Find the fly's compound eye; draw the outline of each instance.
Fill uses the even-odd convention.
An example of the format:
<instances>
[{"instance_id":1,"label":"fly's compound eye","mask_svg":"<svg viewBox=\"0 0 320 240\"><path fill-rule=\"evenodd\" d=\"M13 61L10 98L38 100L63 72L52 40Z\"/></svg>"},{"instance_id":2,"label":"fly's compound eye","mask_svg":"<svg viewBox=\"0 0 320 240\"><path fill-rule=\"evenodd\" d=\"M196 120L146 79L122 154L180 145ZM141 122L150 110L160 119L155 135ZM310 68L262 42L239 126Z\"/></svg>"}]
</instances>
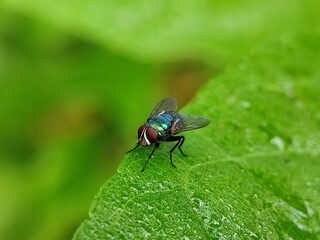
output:
<instances>
[{"instance_id":1,"label":"fly's compound eye","mask_svg":"<svg viewBox=\"0 0 320 240\"><path fill-rule=\"evenodd\" d=\"M146 135L148 140L149 140L150 143L153 143L157 141L157 133L152 127L148 127L146 131Z\"/></svg>"},{"instance_id":2,"label":"fly's compound eye","mask_svg":"<svg viewBox=\"0 0 320 240\"><path fill-rule=\"evenodd\" d=\"M143 131L145 127L145 125L141 125L143 126L139 127L138 132L138 138L140 138Z\"/></svg>"}]
</instances>

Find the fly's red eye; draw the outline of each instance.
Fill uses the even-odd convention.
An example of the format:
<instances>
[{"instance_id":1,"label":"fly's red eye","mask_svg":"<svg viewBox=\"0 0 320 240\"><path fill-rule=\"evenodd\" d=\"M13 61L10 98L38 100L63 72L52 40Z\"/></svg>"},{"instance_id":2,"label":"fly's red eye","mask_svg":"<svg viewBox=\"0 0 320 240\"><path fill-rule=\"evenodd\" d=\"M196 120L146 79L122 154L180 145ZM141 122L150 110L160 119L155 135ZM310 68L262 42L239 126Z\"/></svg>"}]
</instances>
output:
<instances>
[{"instance_id":1,"label":"fly's red eye","mask_svg":"<svg viewBox=\"0 0 320 240\"><path fill-rule=\"evenodd\" d=\"M143 131L145 127L145 125L142 125L138 130L138 138L140 138Z\"/></svg>"},{"instance_id":2,"label":"fly's red eye","mask_svg":"<svg viewBox=\"0 0 320 240\"><path fill-rule=\"evenodd\" d=\"M146 131L146 135L147 137L151 144L152 143L153 143L157 141L157 133L152 127L148 127Z\"/></svg>"}]
</instances>

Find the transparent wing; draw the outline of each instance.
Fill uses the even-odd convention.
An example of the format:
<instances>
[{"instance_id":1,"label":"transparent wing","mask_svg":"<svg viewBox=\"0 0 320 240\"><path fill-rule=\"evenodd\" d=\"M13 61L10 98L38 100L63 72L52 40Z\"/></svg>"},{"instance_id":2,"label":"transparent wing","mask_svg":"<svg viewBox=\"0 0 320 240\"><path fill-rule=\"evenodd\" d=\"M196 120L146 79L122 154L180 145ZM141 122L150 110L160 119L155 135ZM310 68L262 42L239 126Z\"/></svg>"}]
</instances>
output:
<instances>
[{"instance_id":1,"label":"transparent wing","mask_svg":"<svg viewBox=\"0 0 320 240\"><path fill-rule=\"evenodd\" d=\"M177 102L175 98L166 98L157 104L155 108L153 110L150 116L151 117L157 116L158 115L163 112L176 112L178 108L178 106Z\"/></svg>"},{"instance_id":2,"label":"transparent wing","mask_svg":"<svg viewBox=\"0 0 320 240\"><path fill-rule=\"evenodd\" d=\"M210 122L210 119L204 117L193 115L188 114L184 113L178 113L177 121L172 127L171 132L174 134L185 131L187 131L200 128L207 126Z\"/></svg>"}]
</instances>

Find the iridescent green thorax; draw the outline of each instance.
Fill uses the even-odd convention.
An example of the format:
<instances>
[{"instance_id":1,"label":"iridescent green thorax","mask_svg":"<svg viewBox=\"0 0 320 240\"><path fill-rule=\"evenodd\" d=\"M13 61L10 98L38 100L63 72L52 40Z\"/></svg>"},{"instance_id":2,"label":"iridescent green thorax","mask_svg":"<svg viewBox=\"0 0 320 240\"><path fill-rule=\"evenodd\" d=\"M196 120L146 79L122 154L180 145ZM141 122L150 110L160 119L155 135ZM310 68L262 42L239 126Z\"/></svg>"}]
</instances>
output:
<instances>
[{"instance_id":1,"label":"iridescent green thorax","mask_svg":"<svg viewBox=\"0 0 320 240\"><path fill-rule=\"evenodd\" d=\"M152 127L153 128L157 131L157 134L160 139L166 137L167 130L171 127L173 121L173 117L171 115L167 114L161 114L163 115L156 116L152 118L148 121L148 126Z\"/></svg>"}]
</instances>

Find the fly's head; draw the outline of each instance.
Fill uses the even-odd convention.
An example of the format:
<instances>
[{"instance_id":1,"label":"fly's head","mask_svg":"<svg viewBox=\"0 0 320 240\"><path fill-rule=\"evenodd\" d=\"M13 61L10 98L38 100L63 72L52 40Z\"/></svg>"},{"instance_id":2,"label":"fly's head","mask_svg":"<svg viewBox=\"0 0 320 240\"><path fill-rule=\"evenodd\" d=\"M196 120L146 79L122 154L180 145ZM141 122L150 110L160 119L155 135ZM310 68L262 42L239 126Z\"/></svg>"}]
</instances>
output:
<instances>
[{"instance_id":1,"label":"fly's head","mask_svg":"<svg viewBox=\"0 0 320 240\"><path fill-rule=\"evenodd\" d=\"M141 142L141 143L143 147L147 147L153 143L155 143L157 140L157 134L156 130L151 127L144 125L142 125L138 130L138 141Z\"/></svg>"}]
</instances>

